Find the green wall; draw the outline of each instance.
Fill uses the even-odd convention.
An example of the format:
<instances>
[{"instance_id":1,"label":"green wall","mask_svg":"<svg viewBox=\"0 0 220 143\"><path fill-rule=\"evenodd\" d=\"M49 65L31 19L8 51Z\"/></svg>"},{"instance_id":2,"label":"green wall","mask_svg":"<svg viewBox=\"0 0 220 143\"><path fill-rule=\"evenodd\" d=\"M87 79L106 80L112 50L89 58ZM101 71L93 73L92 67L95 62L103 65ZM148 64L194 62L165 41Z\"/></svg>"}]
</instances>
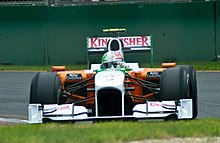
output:
<instances>
[{"instance_id":1,"label":"green wall","mask_svg":"<svg viewBox=\"0 0 220 143\"><path fill-rule=\"evenodd\" d=\"M149 4L105 5L76 6L68 7L48 7L44 6L40 7L28 6L24 7L0 7L0 63L25 64L23 65L34 64L54 64L58 65L65 64L69 64L86 63L87 54L86 47L86 36L103 36L102 32L102 28L111 27L126 27L128 32L122 35L153 35L154 55L155 61L159 62L171 59L175 59L179 61L190 61L194 60L201 61L213 60L215 56L215 47L213 44L214 38L214 11L213 2L204 2L202 3L188 3L166 4ZM216 50L220 51L219 31L220 23L220 13L219 9L220 5L218 0L217 4L216 39ZM131 54L126 57L127 61L134 61L139 60L143 62L149 60L149 54Z\"/></svg>"},{"instance_id":2,"label":"green wall","mask_svg":"<svg viewBox=\"0 0 220 143\"><path fill-rule=\"evenodd\" d=\"M217 7L216 5L217 11L217 15L216 16L217 18L216 21L217 19L216 24L216 44L217 54L220 56L220 1L217 1ZM220 57L218 58L220 59Z\"/></svg>"},{"instance_id":3,"label":"green wall","mask_svg":"<svg viewBox=\"0 0 220 143\"><path fill-rule=\"evenodd\" d=\"M45 27L46 25L45 20L46 22L46 16L45 12L46 8L32 7L0 7L0 59L0 63L24 64L44 64L44 55L46 44L46 40L47 40Z\"/></svg>"}]
</instances>

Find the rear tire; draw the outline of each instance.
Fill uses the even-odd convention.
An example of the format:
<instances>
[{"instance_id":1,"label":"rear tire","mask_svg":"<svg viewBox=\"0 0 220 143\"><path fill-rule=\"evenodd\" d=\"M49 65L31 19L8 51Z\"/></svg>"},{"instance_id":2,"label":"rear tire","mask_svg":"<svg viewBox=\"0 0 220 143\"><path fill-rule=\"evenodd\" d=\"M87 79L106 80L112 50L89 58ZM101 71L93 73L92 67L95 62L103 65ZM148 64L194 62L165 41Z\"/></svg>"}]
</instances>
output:
<instances>
[{"instance_id":1,"label":"rear tire","mask_svg":"<svg viewBox=\"0 0 220 143\"><path fill-rule=\"evenodd\" d=\"M30 100L30 104L36 103L41 104L57 104L58 102L58 98L60 97L61 85L61 81L59 77L56 73L37 73L33 78L31 83Z\"/></svg>"}]
</instances>

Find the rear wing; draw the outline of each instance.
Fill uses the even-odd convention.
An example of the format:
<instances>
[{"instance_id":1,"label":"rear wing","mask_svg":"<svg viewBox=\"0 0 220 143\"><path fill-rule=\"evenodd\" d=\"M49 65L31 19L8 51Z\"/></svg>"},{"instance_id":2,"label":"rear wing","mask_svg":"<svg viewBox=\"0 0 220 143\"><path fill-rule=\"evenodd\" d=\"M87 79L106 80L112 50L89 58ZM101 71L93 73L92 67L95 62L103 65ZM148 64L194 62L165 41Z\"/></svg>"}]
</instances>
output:
<instances>
[{"instance_id":1,"label":"rear wing","mask_svg":"<svg viewBox=\"0 0 220 143\"><path fill-rule=\"evenodd\" d=\"M153 67L153 59L154 54L153 53L152 36L127 36L125 37L118 37L123 43L124 46L122 50L125 52L142 52L144 51L149 52L151 56L150 55L151 66ZM100 53L101 53L105 54L103 53L107 52L107 44L110 38L113 38L111 37L87 37L87 47L88 55Z\"/></svg>"}]
</instances>

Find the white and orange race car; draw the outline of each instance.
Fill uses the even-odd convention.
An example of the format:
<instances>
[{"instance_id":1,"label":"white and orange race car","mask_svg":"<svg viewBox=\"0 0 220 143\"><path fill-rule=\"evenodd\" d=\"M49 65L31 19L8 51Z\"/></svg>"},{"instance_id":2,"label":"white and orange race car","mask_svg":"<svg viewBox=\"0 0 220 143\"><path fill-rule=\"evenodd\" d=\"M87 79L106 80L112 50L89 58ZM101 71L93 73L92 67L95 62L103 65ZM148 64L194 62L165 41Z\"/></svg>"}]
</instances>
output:
<instances>
[{"instance_id":1,"label":"white and orange race car","mask_svg":"<svg viewBox=\"0 0 220 143\"><path fill-rule=\"evenodd\" d=\"M186 65L182 65L176 66L176 63L163 63L161 68L140 68L138 63L125 63L123 52L137 50L135 51L149 50L152 56L153 52L151 41L151 36L139 36L117 37L116 32L125 32L125 29L114 28L112 29L105 29L102 31L109 33L113 33L113 37L97 37L87 38L88 42L88 52L95 52L106 51L102 58L102 64L91 64L89 70L82 70L66 71L64 66L52 66L52 72L41 72L36 74L32 79L31 88L29 108L29 123L41 123L48 120L59 121L78 121L114 119L153 119L157 118L170 119L192 119L196 118L198 113L197 100L197 89L196 72L192 66Z\"/></svg>"}]
</instances>

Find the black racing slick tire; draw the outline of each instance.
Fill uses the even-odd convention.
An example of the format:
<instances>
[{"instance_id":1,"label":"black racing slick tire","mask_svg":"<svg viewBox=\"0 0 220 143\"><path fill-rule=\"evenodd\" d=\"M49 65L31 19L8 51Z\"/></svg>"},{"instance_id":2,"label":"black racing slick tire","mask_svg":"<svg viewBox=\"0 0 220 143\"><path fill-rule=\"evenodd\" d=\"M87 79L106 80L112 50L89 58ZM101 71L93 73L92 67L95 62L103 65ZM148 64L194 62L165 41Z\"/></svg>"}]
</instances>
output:
<instances>
[{"instance_id":1,"label":"black racing slick tire","mask_svg":"<svg viewBox=\"0 0 220 143\"><path fill-rule=\"evenodd\" d=\"M189 98L189 77L185 68L181 67L177 67L173 68L169 68L163 71L163 72L161 76L160 83L160 99L163 100L177 100L182 99Z\"/></svg>"},{"instance_id":2,"label":"black racing slick tire","mask_svg":"<svg viewBox=\"0 0 220 143\"><path fill-rule=\"evenodd\" d=\"M190 96L189 98L193 100L193 119L195 119L197 117L198 113L198 102L197 87L197 83L196 72L194 68L192 66L188 65L178 65L178 67L182 67L186 69L187 73L189 73L190 77L190 93L189 97Z\"/></svg>"},{"instance_id":3,"label":"black racing slick tire","mask_svg":"<svg viewBox=\"0 0 220 143\"><path fill-rule=\"evenodd\" d=\"M61 87L61 81L59 77L56 73L48 73L44 72L46 73L37 73L33 78L31 83L30 100L30 104L36 103L41 104L57 104L58 102L58 98L60 97Z\"/></svg>"}]
</instances>

